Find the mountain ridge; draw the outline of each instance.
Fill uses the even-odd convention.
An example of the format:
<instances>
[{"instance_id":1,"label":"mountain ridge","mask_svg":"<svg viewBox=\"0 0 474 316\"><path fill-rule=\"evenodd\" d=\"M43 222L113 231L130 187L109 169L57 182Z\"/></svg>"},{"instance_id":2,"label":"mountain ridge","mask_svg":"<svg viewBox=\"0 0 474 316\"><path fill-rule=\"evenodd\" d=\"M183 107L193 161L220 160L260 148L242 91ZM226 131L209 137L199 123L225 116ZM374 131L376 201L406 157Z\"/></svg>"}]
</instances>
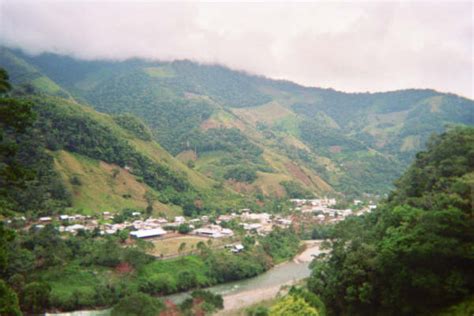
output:
<instances>
[{"instance_id":1,"label":"mountain ridge","mask_svg":"<svg viewBox=\"0 0 474 316\"><path fill-rule=\"evenodd\" d=\"M21 56L76 99L89 104L99 111L115 115L129 112L143 119L150 128L153 138L175 157L186 157L185 152L194 151L195 155L185 162L195 166L196 170L219 182L225 182L239 174L243 166L252 171L249 191L268 195L284 193L282 181L294 181L303 187L319 194L328 193L328 184L336 191L355 196L364 193L383 194L390 190L392 181L398 177L432 133L442 132L449 125L474 125L473 101L451 94L443 94L430 89L419 90L413 89L372 93L343 93L328 89L306 87L286 81L270 79L232 70L222 66L199 65L189 61L159 62L135 59L121 62L79 61L72 58L49 54L30 57ZM319 184L305 182L293 174L288 162L295 164L310 178L318 177L323 181ZM248 150L236 152L235 147ZM271 160L280 156L279 163Z\"/></svg>"}]
</instances>

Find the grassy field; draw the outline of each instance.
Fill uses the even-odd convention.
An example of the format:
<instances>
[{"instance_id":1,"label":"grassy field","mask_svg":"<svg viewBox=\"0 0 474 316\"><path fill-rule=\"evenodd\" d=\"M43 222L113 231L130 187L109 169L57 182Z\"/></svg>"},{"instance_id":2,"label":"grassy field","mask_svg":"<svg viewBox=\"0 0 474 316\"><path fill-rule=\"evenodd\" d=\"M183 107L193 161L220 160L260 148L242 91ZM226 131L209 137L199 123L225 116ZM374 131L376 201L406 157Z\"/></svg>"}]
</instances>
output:
<instances>
[{"instance_id":1,"label":"grassy field","mask_svg":"<svg viewBox=\"0 0 474 316\"><path fill-rule=\"evenodd\" d=\"M145 208L147 204L144 196L147 191L153 191L145 184L137 181L136 178L127 171L117 166L102 162L79 155L69 153L65 151L60 151L55 154L55 167L62 177L67 188L72 194L73 204L73 208L86 214L94 214L101 211L109 211L116 212L128 207L133 208ZM165 205L155 201L154 208L157 212L163 212L168 215L172 216L180 213ZM70 180L74 177L80 180L80 185L72 185ZM118 170L117 176L113 176L114 170Z\"/></svg>"},{"instance_id":2,"label":"grassy field","mask_svg":"<svg viewBox=\"0 0 474 316\"><path fill-rule=\"evenodd\" d=\"M291 111L277 102L271 102L257 107L245 108L233 109L232 112L238 116L244 121L254 124L258 122L264 122L268 124L271 124L289 117L293 117L296 115Z\"/></svg>"},{"instance_id":3,"label":"grassy field","mask_svg":"<svg viewBox=\"0 0 474 316\"><path fill-rule=\"evenodd\" d=\"M37 78L32 81L33 86L41 91L53 94L58 92L62 89L55 83L48 78L43 76L38 78Z\"/></svg>"},{"instance_id":4,"label":"grassy field","mask_svg":"<svg viewBox=\"0 0 474 316\"><path fill-rule=\"evenodd\" d=\"M230 242L229 238L216 239L212 239L204 237L192 236L180 236L180 237L161 239L150 240L153 243L154 247L149 253L156 256L161 256L168 257L175 256L179 255L179 248L182 243L186 244L183 254L188 254L196 251L196 245L201 241L208 245L210 239L212 243L210 248L217 248L222 246Z\"/></svg>"}]
</instances>

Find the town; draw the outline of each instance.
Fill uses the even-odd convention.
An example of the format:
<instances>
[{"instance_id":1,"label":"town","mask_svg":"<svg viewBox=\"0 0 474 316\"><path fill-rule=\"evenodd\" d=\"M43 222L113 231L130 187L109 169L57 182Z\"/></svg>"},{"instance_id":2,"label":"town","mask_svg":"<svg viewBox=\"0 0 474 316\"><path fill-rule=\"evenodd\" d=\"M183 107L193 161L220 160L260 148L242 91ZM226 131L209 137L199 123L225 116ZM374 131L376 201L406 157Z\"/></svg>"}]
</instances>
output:
<instances>
[{"instance_id":1,"label":"town","mask_svg":"<svg viewBox=\"0 0 474 316\"><path fill-rule=\"evenodd\" d=\"M185 242L192 245L200 241L217 240L214 244L218 246L223 246L233 252L239 252L244 249L240 242L241 233L236 237L235 229L243 230L244 235L258 235L263 236L269 233L277 227L284 228L291 227L294 222L302 216L312 222L323 225L335 223L344 219L348 216L357 216L375 209L376 205L371 202L363 204L362 200L354 200L352 209L339 209L333 208L338 202L333 198L323 198L319 199L290 199L292 206L285 215L252 212L248 207L231 213L215 216L204 215L194 218L186 218L182 216L176 216L172 218L145 216L141 212L135 211L120 215L109 211L105 211L95 216L77 214L73 215L62 214L55 216L46 216L33 220L28 220L24 217L9 218L6 223L17 228L40 230L50 223L63 234L77 234L84 230L100 235L110 235L125 231L128 235L126 239L146 239L158 247L154 254L163 257L176 255L178 244ZM167 245L175 243L174 251L160 245Z\"/></svg>"}]
</instances>

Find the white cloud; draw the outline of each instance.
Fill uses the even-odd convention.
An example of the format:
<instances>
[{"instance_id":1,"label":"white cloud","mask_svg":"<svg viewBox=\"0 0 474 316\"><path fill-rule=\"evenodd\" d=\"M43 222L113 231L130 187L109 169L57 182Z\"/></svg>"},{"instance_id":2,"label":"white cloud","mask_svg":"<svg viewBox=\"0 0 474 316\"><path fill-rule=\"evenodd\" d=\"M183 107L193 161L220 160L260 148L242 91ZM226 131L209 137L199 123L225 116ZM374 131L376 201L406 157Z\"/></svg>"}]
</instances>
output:
<instances>
[{"instance_id":1,"label":"white cloud","mask_svg":"<svg viewBox=\"0 0 474 316\"><path fill-rule=\"evenodd\" d=\"M409 88L433 88L473 98L473 4L469 2L400 2L364 3L360 2L280 3L202 3L192 2L168 3L125 1L42 1L0 0L0 39L3 44L22 48L31 53L54 52L86 59L106 58L119 59L134 57L167 60L186 58L203 62L216 62L235 68L276 78L283 78L311 86L328 87L348 91L376 91Z\"/></svg>"}]
</instances>

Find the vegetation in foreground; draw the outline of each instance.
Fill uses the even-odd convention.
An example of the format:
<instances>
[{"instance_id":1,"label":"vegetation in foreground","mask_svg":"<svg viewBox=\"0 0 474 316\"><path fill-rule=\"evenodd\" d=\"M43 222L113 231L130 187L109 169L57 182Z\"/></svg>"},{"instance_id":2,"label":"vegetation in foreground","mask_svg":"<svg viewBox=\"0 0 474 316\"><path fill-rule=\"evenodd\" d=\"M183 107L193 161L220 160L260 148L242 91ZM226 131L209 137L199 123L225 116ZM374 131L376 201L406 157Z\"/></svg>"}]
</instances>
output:
<instances>
[{"instance_id":1,"label":"vegetation in foreground","mask_svg":"<svg viewBox=\"0 0 474 316\"><path fill-rule=\"evenodd\" d=\"M457 128L430 140L427 150L418 154L416 160L407 171L396 183L397 189L390 195L386 204L370 214L344 221L336 226L331 255L328 259L314 262L312 275L308 283L309 289L321 297L326 304L329 315L433 315L444 308L470 298L474 290L474 262L472 251L474 244L473 189L474 179L474 128Z\"/></svg>"},{"instance_id":2,"label":"vegetation in foreground","mask_svg":"<svg viewBox=\"0 0 474 316\"><path fill-rule=\"evenodd\" d=\"M158 260L146 254L151 244L140 240L131 245L124 245L119 235L102 237L94 232L82 232L65 240L51 224L42 229L15 233L2 227L2 236L9 241L3 243L3 289L9 293L4 299L14 299L9 304L18 304L24 312L43 312L47 310L60 310L64 311L112 306L124 298L140 293L152 296L160 296L242 279L255 276L265 271L284 258L288 259L296 253L290 249L296 249L295 244L298 240L294 232L282 230L257 240L247 238L245 251L235 254L225 250L214 250L203 242L198 243L194 254L167 260ZM278 251L269 245L278 245Z\"/></svg>"}]
</instances>

